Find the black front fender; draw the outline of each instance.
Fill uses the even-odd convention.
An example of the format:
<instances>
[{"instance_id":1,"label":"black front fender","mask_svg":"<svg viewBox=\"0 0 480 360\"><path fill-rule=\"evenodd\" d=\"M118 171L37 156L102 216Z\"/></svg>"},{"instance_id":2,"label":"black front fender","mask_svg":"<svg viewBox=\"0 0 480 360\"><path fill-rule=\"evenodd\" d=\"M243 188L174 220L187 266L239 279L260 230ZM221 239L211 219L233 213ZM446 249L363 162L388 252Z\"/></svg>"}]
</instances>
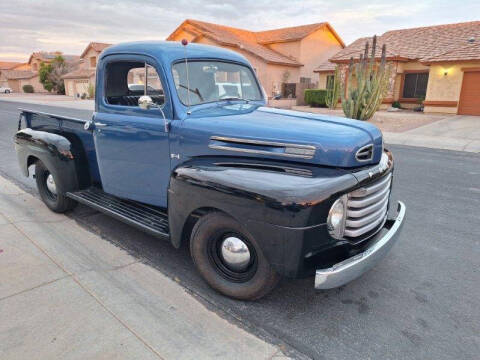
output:
<instances>
[{"instance_id":1,"label":"black front fender","mask_svg":"<svg viewBox=\"0 0 480 360\"><path fill-rule=\"evenodd\" d=\"M29 176L28 166L36 159L41 160L51 172L56 179L58 191L62 193L78 189L78 183L72 145L68 139L60 135L42 131L38 131L27 128L19 131L15 134L14 139L18 160L22 172L25 176Z\"/></svg>"},{"instance_id":2,"label":"black front fender","mask_svg":"<svg viewBox=\"0 0 480 360\"><path fill-rule=\"evenodd\" d=\"M189 216L198 209L217 209L231 216L241 223L258 241L265 255L280 273L294 275L304 241L309 229L324 227L329 208L339 194L359 183L354 176L344 170L303 166L299 167L285 166L280 163L256 164L250 161L240 162L236 160L229 162L224 159L197 159L184 164L173 171L168 195L170 231L172 244L176 247L180 246L184 226ZM288 272L284 268L286 258L295 259L288 267ZM327 236L318 239L319 244L333 241Z\"/></svg>"}]
</instances>

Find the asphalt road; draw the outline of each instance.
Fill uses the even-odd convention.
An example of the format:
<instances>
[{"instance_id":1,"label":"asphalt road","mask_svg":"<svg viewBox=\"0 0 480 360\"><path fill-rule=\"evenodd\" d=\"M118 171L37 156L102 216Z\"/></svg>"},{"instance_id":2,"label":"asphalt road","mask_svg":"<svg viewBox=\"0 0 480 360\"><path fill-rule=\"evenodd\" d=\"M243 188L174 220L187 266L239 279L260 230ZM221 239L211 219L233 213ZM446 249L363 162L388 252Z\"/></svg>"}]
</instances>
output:
<instances>
[{"instance_id":1,"label":"asphalt road","mask_svg":"<svg viewBox=\"0 0 480 360\"><path fill-rule=\"evenodd\" d=\"M389 255L374 269L355 281L338 289L316 292L313 288L313 278L298 280L283 280L269 296L257 302L241 302L222 297L207 287L194 268L187 249L176 250L167 243L160 241L108 217L81 206L70 215L83 225L103 236L179 282L209 307L272 342L284 343L292 356L321 359L478 359L480 352L480 156L477 154L397 146L390 146L396 159L393 199L401 199L407 205L407 219L401 237ZM17 126L19 103L0 102L0 172L35 193L33 180L22 177L18 168L12 138ZM25 104L23 107L88 119L92 112Z\"/></svg>"}]
</instances>

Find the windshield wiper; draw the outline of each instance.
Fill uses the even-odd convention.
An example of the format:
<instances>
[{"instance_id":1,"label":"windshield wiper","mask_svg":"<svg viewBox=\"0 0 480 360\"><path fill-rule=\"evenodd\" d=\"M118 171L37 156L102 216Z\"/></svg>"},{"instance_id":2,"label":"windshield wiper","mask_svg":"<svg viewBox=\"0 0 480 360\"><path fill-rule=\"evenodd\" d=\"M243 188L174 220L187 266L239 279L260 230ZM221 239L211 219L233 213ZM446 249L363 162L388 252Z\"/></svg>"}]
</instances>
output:
<instances>
[{"instance_id":1,"label":"windshield wiper","mask_svg":"<svg viewBox=\"0 0 480 360\"><path fill-rule=\"evenodd\" d=\"M204 99L200 92L200 90L198 88L192 89L184 85L180 84L177 84L181 87L195 94L199 97L202 102L204 101Z\"/></svg>"},{"instance_id":2,"label":"windshield wiper","mask_svg":"<svg viewBox=\"0 0 480 360\"><path fill-rule=\"evenodd\" d=\"M238 100L245 101L245 103L249 103L250 100L239 97L227 97L223 98L220 98L219 101L231 101Z\"/></svg>"}]
</instances>

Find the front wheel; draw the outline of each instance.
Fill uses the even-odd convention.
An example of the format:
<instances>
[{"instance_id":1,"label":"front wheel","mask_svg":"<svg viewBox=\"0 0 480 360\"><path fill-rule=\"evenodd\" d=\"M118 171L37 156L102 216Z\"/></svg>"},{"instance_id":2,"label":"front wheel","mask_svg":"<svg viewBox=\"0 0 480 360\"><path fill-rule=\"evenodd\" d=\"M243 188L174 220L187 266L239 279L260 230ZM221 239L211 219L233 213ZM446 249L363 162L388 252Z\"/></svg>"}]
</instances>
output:
<instances>
[{"instance_id":1,"label":"front wheel","mask_svg":"<svg viewBox=\"0 0 480 360\"><path fill-rule=\"evenodd\" d=\"M37 187L41 198L48 208L57 213L62 213L72 209L76 206L76 202L73 200L67 197L58 190L57 185L59 179L57 177L62 175L60 174L54 174L46 167L42 161L38 160L35 166L35 175Z\"/></svg>"},{"instance_id":2,"label":"front wheel","mask_svg":"<svg viewBox=\"0 0 480 360\"><path fill-rule=\"evenodd\" d=\"M190 249L193 260L199 272L211 287L223 294L230 297L242 300L253 300L258 299L266 295L275 287L279 280L279 276L268 262L254 238L234 219L222 213L214 212L201 217L193 228L190 241Z\"/></svg>"}]
</instances>

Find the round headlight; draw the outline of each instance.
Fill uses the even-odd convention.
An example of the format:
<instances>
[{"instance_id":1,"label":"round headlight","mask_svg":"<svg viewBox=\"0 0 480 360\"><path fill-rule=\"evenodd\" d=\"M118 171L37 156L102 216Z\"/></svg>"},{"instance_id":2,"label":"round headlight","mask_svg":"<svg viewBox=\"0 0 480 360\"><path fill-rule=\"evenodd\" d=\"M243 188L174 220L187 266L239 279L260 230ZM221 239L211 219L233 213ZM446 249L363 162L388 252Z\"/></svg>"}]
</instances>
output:
<instances>
[{"instance_id":1,"label":"round headlight","mask_svg":"<svg viewBox=\"0 0 480 360\"><path fill-rule=\"evenodd\" d=\"M343 237L344 228L345 220L345 213L346 199L343 195L342 197L336 200L330 209L327 220L327 226L330 233L333 237L339 239Z\"/></svg>"}]
</instances>

